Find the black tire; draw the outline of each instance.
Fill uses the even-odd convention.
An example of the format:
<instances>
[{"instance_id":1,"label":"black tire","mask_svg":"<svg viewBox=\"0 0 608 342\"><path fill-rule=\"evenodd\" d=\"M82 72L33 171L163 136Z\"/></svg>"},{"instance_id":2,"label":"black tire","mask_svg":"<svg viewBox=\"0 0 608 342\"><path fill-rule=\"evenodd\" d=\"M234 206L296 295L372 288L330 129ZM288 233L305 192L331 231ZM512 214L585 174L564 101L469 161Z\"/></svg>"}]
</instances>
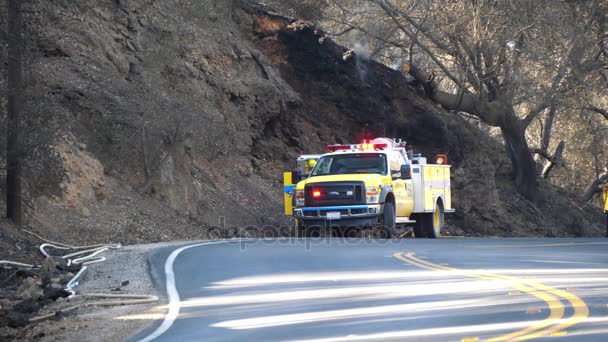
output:
<instances>
[{"instance_id":1,"label":"black tire","mask_svg":"<svg viewBox=\"0 0 608 342\"><path fill-rule=\"evenodd\" d=\"M296 236L299 238L304 238L319 237L320 235L320 231L318 228L314 227L305 227L303 223L299 220L296 224Z\"/></svg>"},{"instance_id":2,"label":"black tire","mask_svg":"<svg viewBox=\"0 0 608 342\"><path fill-rule=\"evenodd\" d=\"M304 236L304 229L303 225L301 221L296 220L295 229L295 236L299 238L303 238Z\"/></svg>"},{"instance_id":3,"label":"black tire","mask_svg":"<svg viewBox=\"0 0 608 342\"><path fill-rule=\"evenodd\" d=\"M381 227L382 237L388 239L392 237L395 230L396 222L396 216L393 203L389 202L385 202L384 209L382 217Z\"/></svg>"},{"instance_id":4,"label":"black tire","mask_svg":"<svg viewBox=\"0 0 608 342\"><path fill-rule=\"evenodd\" d=\"M302 236L300 237L309 238L319 238L322 236L321 231L322 230L318 227L303 227L301 231L302 231Z\"/></svg>"},{"instance_id":5,"label":"black tire","mask_svg":"<svg viewBox=\"0 0 608 342\"><path fill-rule=\"evenodd\" d=\"M412 215L412 219L416 221L416 223L414 223L413 230L415 238L426 238L426 236L424 226L424 222L425 214L414 214L416 215Z\"/></svg>"},{"instance_id":6,"label":"black tire","mask_svg":"<svg viewBox=\"0 0 608 342\"><path fill-rule=\"evenodd\" d=\"M344 237L344 230L345 228L340 227L336 227L331 229L330 230L330 236L333 237L340 238Z\"/></svg>"},{"instance_id":7,"label":"black tire","mask_svg":"<svg viewBox=\"0 0 608 342\"><path fill-rule=\"evenodd\" d=\"M416 222L413 227L414 234L415 238L439 238L444 225L444 210L441 202L436 204L435 211L432 213L425 213L415 214L411 216Z\"/></svg>"},{"instance_id":8,"label":"black tire","mask_svg":"<svg viewBox=\"0 0 608 342\"><path fill-rule=\"evenodd\" d=\"M358 227L345 227L347 228L343 228L341 232L342 233L341 237L348 238L361 238L362 232L361 234L361 229Z\"/></svg>"}]
</instances>

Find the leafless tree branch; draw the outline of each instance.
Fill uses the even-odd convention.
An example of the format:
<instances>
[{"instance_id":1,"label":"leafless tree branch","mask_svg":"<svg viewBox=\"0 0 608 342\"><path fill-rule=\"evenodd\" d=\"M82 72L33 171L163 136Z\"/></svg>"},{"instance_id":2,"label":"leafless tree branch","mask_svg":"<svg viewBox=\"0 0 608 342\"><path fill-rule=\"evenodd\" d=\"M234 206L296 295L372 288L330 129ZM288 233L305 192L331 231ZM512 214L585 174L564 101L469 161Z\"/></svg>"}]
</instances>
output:
<instances>
[{"instance_id":1,"label":"leafless tree branch","mask_svg":"<svg viewBox=\"0 0 608 342\"><path fill-rule=\"evenodd\" d=\"M586 108L586 109L591 111L602 115L602 116L608 120L608 110L605 110L591 105Z\"/></svg>"}]
</instances>

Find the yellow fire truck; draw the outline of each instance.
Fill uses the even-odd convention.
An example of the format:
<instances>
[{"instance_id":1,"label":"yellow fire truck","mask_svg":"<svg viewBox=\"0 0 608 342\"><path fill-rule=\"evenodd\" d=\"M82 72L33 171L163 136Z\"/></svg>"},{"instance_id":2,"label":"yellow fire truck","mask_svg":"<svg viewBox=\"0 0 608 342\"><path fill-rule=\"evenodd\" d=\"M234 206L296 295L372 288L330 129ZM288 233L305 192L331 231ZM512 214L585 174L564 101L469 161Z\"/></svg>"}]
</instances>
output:
<instances>
[{"instance_id":1,"label":"yellow fire truck","mask_svg":"<svg viewBox=\"0 0 608 342\"><path fill-rule=\"evenodd\" d=\"M295 218L297 235L301 237L310 237L325 229L337 229L341 231L348 229L359 231L369 228L380 228L383 237L391 238L395 233L397 225L413 225L414 235L418 238L436 238L440 236L444 221L444 214L454 212L451 201L450 176L450 166L445 155L437 156L437 164L428 164L426 158L406 151L405 142L384 138L378 138L357 144L327 145L328 153L321 155L303 155L298 158L296 171L284 173L284 196L285 214Z\"/></svg>"}]
</instances>

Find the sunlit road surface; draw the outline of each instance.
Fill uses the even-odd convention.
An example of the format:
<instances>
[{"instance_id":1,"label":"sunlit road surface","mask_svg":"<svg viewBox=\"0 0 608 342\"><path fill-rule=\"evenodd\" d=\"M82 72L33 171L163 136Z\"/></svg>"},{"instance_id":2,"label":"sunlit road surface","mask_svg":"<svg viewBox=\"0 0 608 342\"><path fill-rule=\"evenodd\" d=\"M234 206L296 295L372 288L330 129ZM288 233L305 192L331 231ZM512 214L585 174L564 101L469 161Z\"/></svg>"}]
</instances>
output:
<instances>
[{"instance_id":1,"label":"sunlit road surface","mask_svg":"<svg viewBox=\"0 0 608 342\"><path fill-rule=\"evenodd\" d=\"M395 240L293 239L289 240L236 241L161 251L151 257L152 272L160 276L159 283L166 284L168 271L173 271L175 291L168 299L172 318L161 319L134 340L181 341L522 341L608 341L608 240L596 239L483 239ZM171 254L172 265L166 261Z\"/></svg>"}]
</instances>

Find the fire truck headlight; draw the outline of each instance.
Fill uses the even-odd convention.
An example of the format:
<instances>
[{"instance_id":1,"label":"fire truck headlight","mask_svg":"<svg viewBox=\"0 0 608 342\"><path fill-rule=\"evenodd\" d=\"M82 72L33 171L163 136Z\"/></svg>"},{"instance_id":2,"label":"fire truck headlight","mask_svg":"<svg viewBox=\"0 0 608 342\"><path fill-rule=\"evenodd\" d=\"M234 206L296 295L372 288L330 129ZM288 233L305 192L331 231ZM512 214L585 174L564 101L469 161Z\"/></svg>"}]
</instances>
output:
<instances>
[{"instance_id":1,"label":"fire truck headlight","mask_svg":"<svg viewBox=\"0 0 608 342\"><path fill-rule=\"evenodd\" d=\"M379 199L380 189L377 187L366 187L366 202L369 203L378 203Z\"/></svg>"},{"instance_id":2,"label":"fire truck headlight","mask_svg":"<svg viewBox=\"0 0 608 342\"><path fill-rule=\"evenodd\" d=\"M305 204L304 190L297 190L296 193L296 207L303 207Z\"/></svg>"}]
</instances>

